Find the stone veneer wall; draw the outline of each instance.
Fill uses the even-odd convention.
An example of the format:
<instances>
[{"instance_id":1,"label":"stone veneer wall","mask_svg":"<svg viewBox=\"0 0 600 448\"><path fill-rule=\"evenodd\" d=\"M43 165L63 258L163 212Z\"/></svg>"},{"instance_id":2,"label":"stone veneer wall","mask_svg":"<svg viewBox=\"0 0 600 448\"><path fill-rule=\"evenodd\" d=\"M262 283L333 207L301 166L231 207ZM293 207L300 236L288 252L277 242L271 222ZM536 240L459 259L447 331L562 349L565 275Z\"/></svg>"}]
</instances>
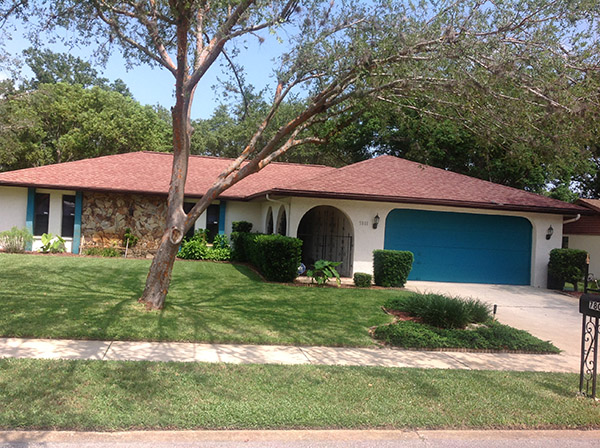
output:
<instances>
[{"instance_id":1,"label":"stone veneer wall","mask_svg":"<svg viewBox=\"0 0 600 448\"><path fill-rule=\"evenodd\" d=\"M127 227L131 228L133 234L139 237L137 245L130 249L131 256L141 256L155 253L164 231L167 211L166 197L129 194L107 193L85 192L83 196L82 219L82 235L81 248L100 247L122 247L123 236Z\"/></svg>"}]
</instances>

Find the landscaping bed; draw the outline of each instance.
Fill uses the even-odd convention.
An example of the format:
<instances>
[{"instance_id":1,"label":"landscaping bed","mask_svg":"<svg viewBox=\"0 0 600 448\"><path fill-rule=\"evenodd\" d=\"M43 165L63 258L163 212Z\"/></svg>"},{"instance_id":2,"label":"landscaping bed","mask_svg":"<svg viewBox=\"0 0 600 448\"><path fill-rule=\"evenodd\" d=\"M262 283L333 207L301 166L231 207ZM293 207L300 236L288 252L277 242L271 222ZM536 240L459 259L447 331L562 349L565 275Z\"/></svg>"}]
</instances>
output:
<instances>
[{"instance_id":1,"label":"landscaping bed","mask_svg":"<svg viewBox=\"0 0 600 448\"><path fill-rule=\"evenodd\" d=\"M396 317L394 322L376 327L371 329L373 337L385 344L408 349L441 350L554 354L560 353L559 349L549 342L540 340L523 330L516 329L493 320L488 305L477 300L453 298L437 294L411 294L388 299L383 309Z\"/></svg>"}]
</instances>

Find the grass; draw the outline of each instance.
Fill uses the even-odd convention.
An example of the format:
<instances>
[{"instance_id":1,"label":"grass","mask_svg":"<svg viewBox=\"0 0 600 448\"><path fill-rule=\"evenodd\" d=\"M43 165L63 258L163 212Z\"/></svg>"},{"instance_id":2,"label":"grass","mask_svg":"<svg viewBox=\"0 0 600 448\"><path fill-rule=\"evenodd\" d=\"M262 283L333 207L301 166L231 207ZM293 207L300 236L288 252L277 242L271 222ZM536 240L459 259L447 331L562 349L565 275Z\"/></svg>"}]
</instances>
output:
<instances>
[{"instance_id":1,"label":"grass","mask_svg":"<svg viewBox=\"0 0 600 448\"><path fill-rule=\"evenodd\" d=\"M391 318L380 311L380 307L391 294L397 295L403 292L393 291L303 287L264 283L246 266L221 263L180 261L175 262L171 287L164 310L148 312L136 301L142 292L150 261L144 260L70 257L46 255L22 255L0 254L0 337L22 337L125 340L191 341L269 344L348 346L370 346L374 344L367 331L369 327L390 322Z\"/></svg>"},{"instance_id":2,"label":"grass","mask_svg":"<svg viewBox=\"0 0 600 448\"><path fill-rule=\"evenodd\" d=\"M25 360L0 360L0 428L101 430L206 428L211 429L300 428L600 428L600 405L592 400L576 397L578 378L575 374L449 370L363 367L242 365L179 363Z\"/></svg>"}]
</instances>

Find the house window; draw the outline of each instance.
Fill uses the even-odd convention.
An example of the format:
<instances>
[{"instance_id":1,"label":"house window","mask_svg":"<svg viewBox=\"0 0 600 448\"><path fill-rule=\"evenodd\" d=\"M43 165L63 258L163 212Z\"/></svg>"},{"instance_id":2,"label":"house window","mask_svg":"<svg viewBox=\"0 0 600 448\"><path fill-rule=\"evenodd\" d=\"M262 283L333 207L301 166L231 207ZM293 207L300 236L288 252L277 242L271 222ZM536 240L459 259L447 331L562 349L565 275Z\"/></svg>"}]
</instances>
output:
<instances>
[{"instance_id":1,"label":"house window","mask_svg":"<svg viewBox=\"0 0 600 448\"><path fill-rule=\"evenodd\" d=\"M37 193L35 194L34 211L34 221L33 232L35 236L39 236L45 233L48 233L49 218L49 214L50 194Z\"/></svg>"},{"instance_id":2,"label":"house window","mask_svg":"<svg viewBox=\"0 0 600 448\"><path fill-rule=\"evenodd\" d=\"M62 210L62 214L61 237L73 237L74 232L75 212L75 195L63 195Z\"/></svg>"},{"instance_id":3,"label":"house window","mask_svg":"<svg viewBox=\"0 0 600 448\"><path fill-rule=\"evenodd\" d=\"M569 247L569 237L567 236L563 236L562 239L562 248L566 249L567 248Z\"/></svg>"},{"instance_id":4,"label":"house window","mask_svg":"<svg viewBox=\"0 0 600 448\"><path fill-rule=\"evenodd\" d=\"M184 212L187 214L190 212L193 207L194 207L195 203L188 202L184 202L183 207ZM185 235L186 240L187 239L191 239L194 235L195 231L195 225L192 225L188 231Z\"/></svg>"}]
</instances>

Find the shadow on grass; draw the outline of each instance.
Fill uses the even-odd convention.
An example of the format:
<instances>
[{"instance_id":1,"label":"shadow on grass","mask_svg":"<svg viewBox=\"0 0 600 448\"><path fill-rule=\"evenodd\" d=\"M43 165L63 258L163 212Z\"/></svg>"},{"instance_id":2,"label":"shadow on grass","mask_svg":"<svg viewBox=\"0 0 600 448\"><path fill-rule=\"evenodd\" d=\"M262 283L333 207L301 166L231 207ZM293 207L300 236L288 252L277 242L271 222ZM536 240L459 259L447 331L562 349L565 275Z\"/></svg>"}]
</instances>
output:
<instances>
[{"instance_id":1,"label":"shadow on grass","mask_svg":"<svg viewBox=\"0 0 600 448\"><path fill-rule=\"evenodd\" d=\"M390 318L379 310L387 295L385 291L360 291L330 288L305 288L262 282L254 272L244 265L204 262L176 262L169 294L162 311L147 311L136 301L142 292L149 265L147 260L135 260L21 255L16 257L0 256L0 263L6 266L0 278L0 295L5 298L0 304L0 336L13 336L94 339L187 341L300 345L373 346L367 330L371 326L388 322Z\"/></svg>"}]
</instances>

